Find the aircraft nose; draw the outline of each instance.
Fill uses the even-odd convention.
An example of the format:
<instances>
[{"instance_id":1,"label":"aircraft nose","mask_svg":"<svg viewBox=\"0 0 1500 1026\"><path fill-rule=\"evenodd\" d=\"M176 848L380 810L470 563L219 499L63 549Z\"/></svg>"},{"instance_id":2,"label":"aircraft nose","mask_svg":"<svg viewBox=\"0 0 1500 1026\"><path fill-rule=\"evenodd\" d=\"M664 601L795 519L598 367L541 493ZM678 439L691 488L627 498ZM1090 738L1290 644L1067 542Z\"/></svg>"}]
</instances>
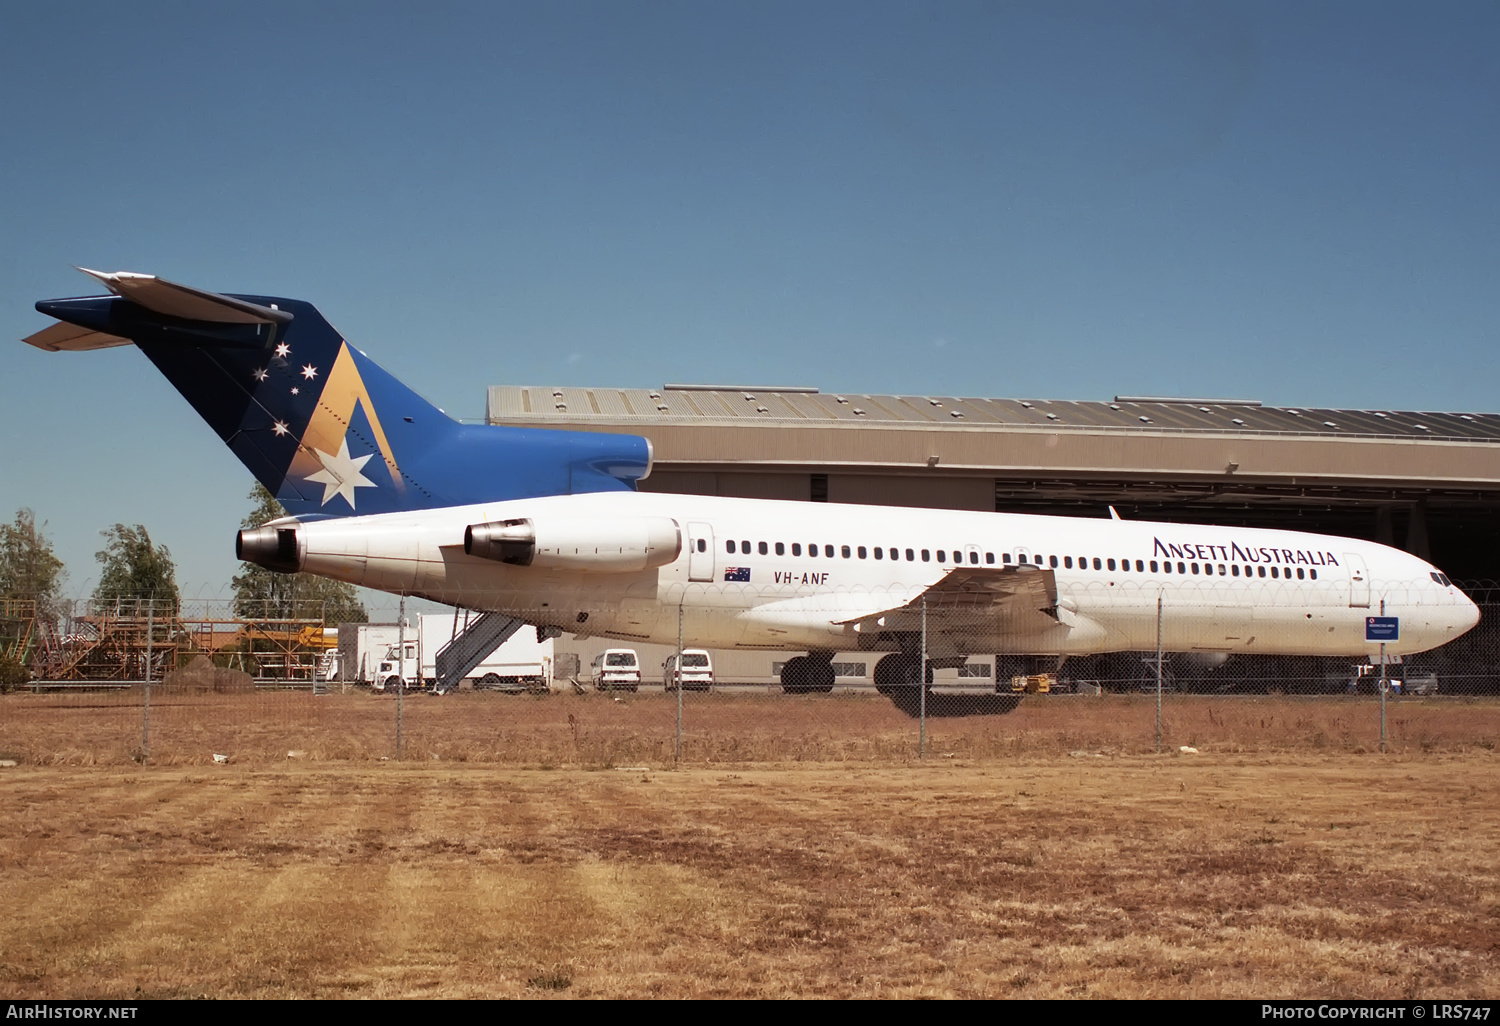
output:
<instances>
[{"instance_id":1,"label":"aircraft nose","mask_svg":"<svg viewBox=\"0 0 1500 1026\"><path fill-rule=\"evenodd\" d=\"M1462 635L1477 625L1481 617L1480 609L1467 594L1457 587L1453 587L1452 591L1456 592L1456 602L1447 618L1449 622L1448 633L1449 640Z\"/></svg>"},{"instance_id":2,"label":"aircraft nose","mask_svg":"<svg viewBox=\"0 0 1500 1026\"><path fill-rule=\"evenodd\" d=\"M1463 594L1461 604L1458 610L1458 628L1460 633L1466 632L1478 624L1481 617L1480 609L1474 602Z\"/></svg>"}]
</instances>

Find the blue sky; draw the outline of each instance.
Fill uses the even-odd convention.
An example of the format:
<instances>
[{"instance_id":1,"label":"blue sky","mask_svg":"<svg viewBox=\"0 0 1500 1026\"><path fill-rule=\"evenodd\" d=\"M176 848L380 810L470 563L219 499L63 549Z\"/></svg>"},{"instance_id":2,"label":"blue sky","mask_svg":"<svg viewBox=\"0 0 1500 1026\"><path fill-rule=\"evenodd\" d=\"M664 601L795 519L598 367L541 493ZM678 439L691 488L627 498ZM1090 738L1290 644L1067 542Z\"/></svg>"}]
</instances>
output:
<instances>
[{"instance_id":1,"label":"blue sky","mask_svg":"<svg viewBox=\"0 0 1500 1026\"><path fill-rule=\"evenodd\" d=\"M139 521L173 550L187 594L219 594L234 571L232 539L251 479L137 351L47 355L13 341L50 323L31 308L36 299L95 292L70 264L148 272L212 289L307 298L369 355L453 414L480 417L488 383L657 386L666 381L798 383L830 390L1096 399L1123 393L1249 396L1277 404L1493 411L1500 263L1500 9L1491 3L874 3L196 4L28 4L7 12L0 53L0 335L13 340L0 387L0 517L34 507L68 566L71 594L91 589L101 528Z\"/></svg>"}]
</instances>

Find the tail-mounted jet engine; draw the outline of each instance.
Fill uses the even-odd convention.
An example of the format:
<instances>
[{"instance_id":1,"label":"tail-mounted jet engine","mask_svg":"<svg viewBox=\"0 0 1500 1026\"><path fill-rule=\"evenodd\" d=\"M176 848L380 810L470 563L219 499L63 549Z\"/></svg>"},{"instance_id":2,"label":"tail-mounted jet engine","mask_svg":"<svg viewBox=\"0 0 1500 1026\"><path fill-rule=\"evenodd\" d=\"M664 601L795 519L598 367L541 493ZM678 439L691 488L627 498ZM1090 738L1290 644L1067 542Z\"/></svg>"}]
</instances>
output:
<instances>
[{"instance_id":1,"label":"tail-mounted jet engine","mask_svg":"<svg viewBox=\"0 0 1500 1026\"><path fill-rule=\"evenodd\" d=\"M595 518L513 519L468 526L464 536L464 553L512 565L579 571L630 572L663 566L674 562L682 551L682 532L675 520L663 517L629 517L607 520Z\"/></svg>"},{"instance_id":2,"label":"tail-mounted jet engine","mask_svg":"<svg viewBox=\"0 0 1500 1026\"><path fill-rule=\"evenodd\" d=\"M291 520L279 523L275 522L256 528L240 530L236 539L236 555L238 559L281 573L295 573L301 570L305 560L306 548L298 529L299 521Z\"/></svg>"}]
</instances>

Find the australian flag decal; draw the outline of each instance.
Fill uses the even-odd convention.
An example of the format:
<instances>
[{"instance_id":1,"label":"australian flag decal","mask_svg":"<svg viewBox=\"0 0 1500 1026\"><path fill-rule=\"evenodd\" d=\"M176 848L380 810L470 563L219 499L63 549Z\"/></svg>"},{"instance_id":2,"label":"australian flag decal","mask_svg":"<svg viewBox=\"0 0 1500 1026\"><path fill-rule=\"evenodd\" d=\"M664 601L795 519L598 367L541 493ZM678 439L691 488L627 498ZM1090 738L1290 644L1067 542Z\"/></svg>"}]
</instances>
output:
<instances>
[{"instance_id":1,"label":"australian flag decal","mask_svg":"<svg viewBox=\"0 0 1500 1026\"><path fill-rule=\"evenodd\" d=\"M751 568L745 567L726 567L724 573L724 581L729 582L741 582L748 583L751 579Z\"/></svg>"}]
</instances>

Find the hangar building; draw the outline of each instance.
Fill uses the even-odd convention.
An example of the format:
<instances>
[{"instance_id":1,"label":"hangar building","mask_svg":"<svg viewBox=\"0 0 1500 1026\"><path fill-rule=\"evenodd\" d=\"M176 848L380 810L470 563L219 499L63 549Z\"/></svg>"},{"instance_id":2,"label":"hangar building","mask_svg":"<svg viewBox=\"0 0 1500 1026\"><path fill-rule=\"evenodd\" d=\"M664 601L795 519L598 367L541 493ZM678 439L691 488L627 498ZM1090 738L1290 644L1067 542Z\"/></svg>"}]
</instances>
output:
<instances>
[{"instance_id":1,"label":"hangar building","mask_svg":"<svg viewBox=\"0 0 1500 1026\"><path fill-rule=\"evenodd\" d=\"M1500 414L1272 407L1256 401L1117 396L1112 402L973 398L960 396L834 394L805 387L666 385L660 390L499 386L488 389L487 420L492 424L630 433L652 442L655 467L642 491L1105 517L1111 504L1127 519L1280 527L1383 541L1432 560L1483 604L1500 598L1493 581L1500 580ZM1451 652L1441 672L1500 674L1484 628ZM769 653L718 653L720 676L771 682L780 667ZM848 684L868 677L864 657L849 653L834 664ZM584 664L612 641L567 639ZM640 645L647 680L667 651ZM989 675L994 667L974 665L975 676Z\"/></svg>"},{"instance_id":2,"label":"hangar building","mask_svg":"<svg viewBox=\"0 0 1500 1026\"><path fill-rule=\"evenodd\" d=\"M1118 397L1112 402L831 394L811 388L668 385L659 390L493 386L488 391L488 423L641 434L651 440L656 462L642 490L752 497L1103 517L1111 504L1127 519L1275 526L1379 540L1429 558L1456 580L1500 579L1500 414L1269 407L1250 400Z\"/></svg>"}]
</instances>

